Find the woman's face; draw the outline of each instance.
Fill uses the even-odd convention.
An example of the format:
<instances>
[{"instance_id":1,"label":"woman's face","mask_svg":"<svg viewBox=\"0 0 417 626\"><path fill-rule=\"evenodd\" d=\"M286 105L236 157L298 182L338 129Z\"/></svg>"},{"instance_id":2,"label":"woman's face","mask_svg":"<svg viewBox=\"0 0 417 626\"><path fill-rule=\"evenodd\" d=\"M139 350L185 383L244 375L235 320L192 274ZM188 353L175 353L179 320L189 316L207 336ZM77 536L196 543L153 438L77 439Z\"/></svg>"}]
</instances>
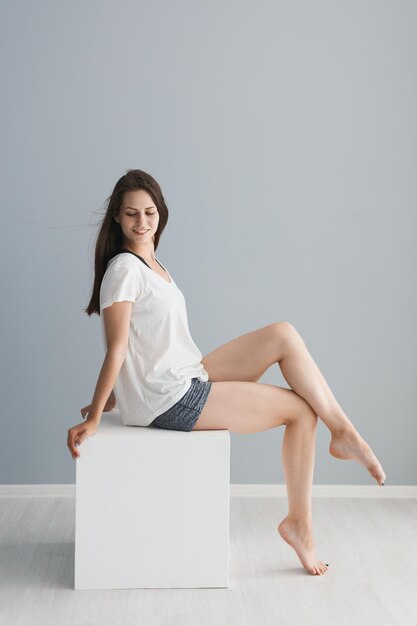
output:
<instances>
[{"instance_id":1,"label":"woman's face","mask_svg":"<svg viewBox=\"0 0 417 626\"><path fill-rule=\"evenodd\" d=\"M120 224L124 238L123 247L133 248L143 252L148 252L154 249L154 236L157 230L159 222L159 214L152 197L143 189L133 191L125 192L119 215L113 218Z\"/></svg>"}]
</instances>

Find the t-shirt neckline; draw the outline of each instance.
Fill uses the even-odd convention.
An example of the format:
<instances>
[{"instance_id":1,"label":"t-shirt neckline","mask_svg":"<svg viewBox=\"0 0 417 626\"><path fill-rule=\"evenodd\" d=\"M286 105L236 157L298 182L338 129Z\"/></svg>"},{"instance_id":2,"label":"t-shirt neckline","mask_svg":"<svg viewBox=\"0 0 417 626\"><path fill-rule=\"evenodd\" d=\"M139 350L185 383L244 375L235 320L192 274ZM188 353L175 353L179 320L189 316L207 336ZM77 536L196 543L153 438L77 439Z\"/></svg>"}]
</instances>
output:
<instances>
[{"instance_id":1,"label":"t-shirt neckline","mask_svg":"<svg viewBox=\"0 0 417 626\"><path fill-rule=\"evenodd\" d=\"M145 260L144 258L129 250L124 248L122 248L121 250L120 248L120 253L128 253L132 254L143 262L149 269L151 271L160 279L164 282L169 285L173 284L173 280L170 274L166 268L155 258L155 259L160 266L165 270L168 275L170 279L170 281L169 282L161 276L154 270L153 270Z\"/></svg>"}]
</instances>

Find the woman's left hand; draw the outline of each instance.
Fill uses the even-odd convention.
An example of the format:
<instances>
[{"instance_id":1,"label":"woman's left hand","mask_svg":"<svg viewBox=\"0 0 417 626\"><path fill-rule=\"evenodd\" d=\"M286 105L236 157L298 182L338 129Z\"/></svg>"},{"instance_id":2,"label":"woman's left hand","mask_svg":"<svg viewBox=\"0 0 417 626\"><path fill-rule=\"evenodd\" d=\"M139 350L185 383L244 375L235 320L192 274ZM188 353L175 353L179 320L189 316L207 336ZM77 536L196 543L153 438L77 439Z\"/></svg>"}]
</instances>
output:
<instances>
[{"instance_id":1,"label":"woman's left hand","mask_svg":"<svg viewBox=\"0 0 417 626\"><path fill-rule=\"evenodd\" d=\"M106 412L111 411L115 408L116 404L116 402L114 401L110 401L108 400L105 405L102 412ZM80 412L84 420L86 415L90 412L91 408L91 404L82 408Z\"/></svg>"}]
</instances>

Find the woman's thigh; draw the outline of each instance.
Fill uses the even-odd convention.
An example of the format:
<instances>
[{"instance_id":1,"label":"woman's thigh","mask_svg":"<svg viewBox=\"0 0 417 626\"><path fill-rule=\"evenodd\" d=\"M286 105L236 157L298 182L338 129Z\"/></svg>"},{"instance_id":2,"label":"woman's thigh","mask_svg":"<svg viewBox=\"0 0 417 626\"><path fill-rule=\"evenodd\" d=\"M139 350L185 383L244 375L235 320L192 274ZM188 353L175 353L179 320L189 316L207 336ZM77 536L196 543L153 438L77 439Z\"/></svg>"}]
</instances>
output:
<instances>
[{"instance_id":1,"label":"woman's thigh","mask_svg":"<svg viewBox=\"0 0 417 626\"><path fill-rule=\"evenodd\" d=\"M292 390L268 384L236 381L212 382L208 396L200 416L192 430L228 430L238 433L253 433L288 424L301 417L318 420L313 410L307 402Z\"/></svg>"},{"instance_id":2,"label":"woman's thigh","mask_svg":"<svg viewBox=\"0 0 417 626\"><path fill-rule=\"evenodd\" d=\"M289 342L297 331L288 322L277 322L240 336L222 345L203 357L202 363L209 376L209 380L213 382L232 381L257 382L269 367L280 360Z\"/></svg>"}]
</instances>

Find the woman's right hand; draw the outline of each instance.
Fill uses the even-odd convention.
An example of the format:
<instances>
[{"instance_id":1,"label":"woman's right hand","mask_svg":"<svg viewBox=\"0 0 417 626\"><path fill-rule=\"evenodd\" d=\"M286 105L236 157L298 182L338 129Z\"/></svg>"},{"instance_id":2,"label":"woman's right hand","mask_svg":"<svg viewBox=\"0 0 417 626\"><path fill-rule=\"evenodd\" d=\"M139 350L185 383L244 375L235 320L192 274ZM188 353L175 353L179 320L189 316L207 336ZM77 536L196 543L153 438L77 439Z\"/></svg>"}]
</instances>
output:
<instances>
[{"instance_id":1,"label":"woman's right hand","mask_svg":"<svg viewBox=\"0 0 417 626\"><path fill-rule=\"evenodd\" d=\"M79 452L76 448L88 437L96 434L98 424L95 423L87 420L87 421L77 425L73 427L68 430L67 445L73 458L75 459L80 456Z\"/></svg>"}]
</instances>

